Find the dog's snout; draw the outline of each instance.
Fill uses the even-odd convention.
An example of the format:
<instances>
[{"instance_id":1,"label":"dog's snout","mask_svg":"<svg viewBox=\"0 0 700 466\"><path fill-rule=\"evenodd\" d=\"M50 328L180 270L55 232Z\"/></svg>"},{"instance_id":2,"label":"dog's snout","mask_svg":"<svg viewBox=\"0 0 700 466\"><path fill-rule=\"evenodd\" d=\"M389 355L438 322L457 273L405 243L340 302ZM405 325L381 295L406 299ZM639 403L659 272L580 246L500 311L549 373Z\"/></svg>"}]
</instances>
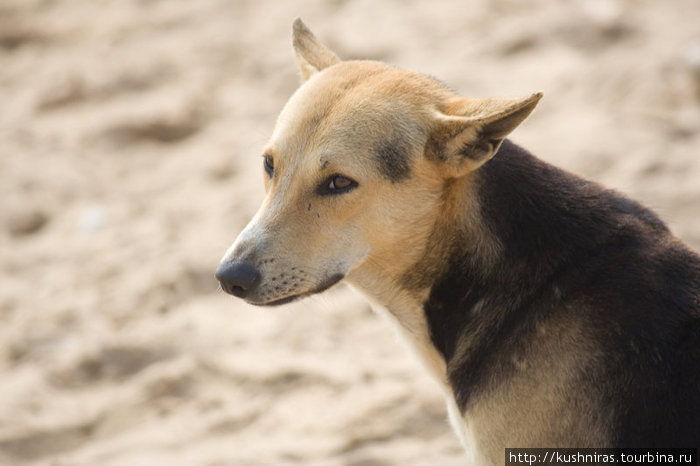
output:
<instances>
[{"instance_id":1,"label":"dog's snout","mask_svg":"<svg viewBox=\"0 0 700 466\"><path fill-rule=\"evenodd\" d=\"M244 299L249 294L254 291L260 282L260 274L254 266L254 265L248 262L222 262L217 269L215 275L221 284L222 288L225 292Z\"/></svg>"}]
</instances>

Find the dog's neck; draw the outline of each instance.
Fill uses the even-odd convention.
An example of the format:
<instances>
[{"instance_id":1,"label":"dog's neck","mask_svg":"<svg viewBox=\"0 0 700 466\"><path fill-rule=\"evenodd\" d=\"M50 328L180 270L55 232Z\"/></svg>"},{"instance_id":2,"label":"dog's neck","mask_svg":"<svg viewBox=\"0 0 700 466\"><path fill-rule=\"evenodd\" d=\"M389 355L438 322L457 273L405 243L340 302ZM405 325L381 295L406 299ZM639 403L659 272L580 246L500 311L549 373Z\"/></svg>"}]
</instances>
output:
<instances>
[{"instance_id":1,"label":"dog's neck","mask_svg":"<svg viewBox=\"0 0 700 466\"><path fill-rule=\"evenodd\" d=\"M407 344L408 348L419 360L442 388L448 397L452 395L447 373L447 369L445 359L432 341L427 319L424 311L423 304L427 299L430 290L426 290L421 293L410 292L397 286L389 280L378 276L364 275L364 278L348 279L349 283L369 300L376 312L388 320L402 341Z\"/></svg>"}]
</instances>

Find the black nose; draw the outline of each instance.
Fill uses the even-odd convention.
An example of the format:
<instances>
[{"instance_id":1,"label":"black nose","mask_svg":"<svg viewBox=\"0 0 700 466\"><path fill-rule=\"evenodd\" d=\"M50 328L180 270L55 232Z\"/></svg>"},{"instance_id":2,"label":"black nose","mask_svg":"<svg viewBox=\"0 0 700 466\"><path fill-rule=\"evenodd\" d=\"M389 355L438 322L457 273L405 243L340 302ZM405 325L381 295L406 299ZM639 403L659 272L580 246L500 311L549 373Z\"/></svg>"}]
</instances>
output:
<instances>
[{"instance_id":1,"label":"black nose","mask_svg":"<svg viewBox=\"0 0 700 466\"><path fill-rule=\"evenodd\" d=\"M224 262L219 265L215 274L216 278L220 281L222 288L225 292L241 298L244 298L252 292L258 285L260 281L260 274L250 262Z\"/></svg>"}]
</instances>

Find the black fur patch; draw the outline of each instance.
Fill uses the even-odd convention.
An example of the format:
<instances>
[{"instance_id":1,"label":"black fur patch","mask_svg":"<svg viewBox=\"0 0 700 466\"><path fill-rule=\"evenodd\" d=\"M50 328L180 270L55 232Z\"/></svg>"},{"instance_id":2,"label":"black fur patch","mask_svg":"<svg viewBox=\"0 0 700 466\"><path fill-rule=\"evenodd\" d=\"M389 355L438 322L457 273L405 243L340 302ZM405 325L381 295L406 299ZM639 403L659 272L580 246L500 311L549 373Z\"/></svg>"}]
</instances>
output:
<instances>
[{"instance_id":1,"label":"black fur patch","mask_svg":"<svg viewBox=\"0 0 700 466\"><path fill-rule=\"evenodd\" d=\"M579 373L580 393L608 405L599 407L614 417L612 445L618 446L671 445L696 444L700 435L700 307L700 257L674 238L655 214L632 200L544 163L506 139L496 156L479 169L476 182L484 224L503 246L494 268L484 271L472 265L479 263L466 252L469 238L462 238L452 245L452 263L436 281L424 306L433 343L448 363L448 376L460 408L464 411L473 397L507 381L515 370L511 360L529 345L537 344L536 327L554 317L578 329L586 345L599 349L601 357L595 366ZM463 351L459 361L452 361L458 351Z\"/></svg>"},{"instance_id":2,"label":"black fur patch","mask_svg":"<svg viewBox=\"0 0 700 466\"><path fill-rule=\"evenodd\" d=\"M409 177L410 173L410 169L409 158L411 154L411 145L397 138L383 141L377 146L375 150L379 165L380 172L393 183L401 181Z\"/></svg>"}]
</instances>

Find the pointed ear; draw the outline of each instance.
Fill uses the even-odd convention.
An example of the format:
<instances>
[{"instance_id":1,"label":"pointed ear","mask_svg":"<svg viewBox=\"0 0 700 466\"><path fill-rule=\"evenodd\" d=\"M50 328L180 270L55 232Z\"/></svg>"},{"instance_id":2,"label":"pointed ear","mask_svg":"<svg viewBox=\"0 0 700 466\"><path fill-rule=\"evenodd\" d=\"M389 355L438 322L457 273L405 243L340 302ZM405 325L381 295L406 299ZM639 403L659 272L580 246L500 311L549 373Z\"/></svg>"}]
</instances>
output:
<instances>
[{"instance_id":1,"label":"pointed ear","mask_svg":"<svg viewBox=\"0 0 700 466\"><path fill-rule=\"evenodd\" d=\"M299 17L293 22L293 46L302 75L303 81L308 80L311 76L327 67L341 61L332 51L320 43L309 29L305 25Z\"/></svg>"},{"instance_id":2,"label":"pointed ear","mask_svg":"<svg viewBox=\"0 0 700 466\"><path fill-rule=\"evenodd\" d=\"M458 177L476 169L495 155L506 136L511 132L531 113L542 96L542 93L536 93L526 98L518 99L461 99L452 103L447 110L450 114L439 113L436 119L436 125L431 133L426 146L426 156L446 164L447 176Z\"/></svg>"}]
</instances>

